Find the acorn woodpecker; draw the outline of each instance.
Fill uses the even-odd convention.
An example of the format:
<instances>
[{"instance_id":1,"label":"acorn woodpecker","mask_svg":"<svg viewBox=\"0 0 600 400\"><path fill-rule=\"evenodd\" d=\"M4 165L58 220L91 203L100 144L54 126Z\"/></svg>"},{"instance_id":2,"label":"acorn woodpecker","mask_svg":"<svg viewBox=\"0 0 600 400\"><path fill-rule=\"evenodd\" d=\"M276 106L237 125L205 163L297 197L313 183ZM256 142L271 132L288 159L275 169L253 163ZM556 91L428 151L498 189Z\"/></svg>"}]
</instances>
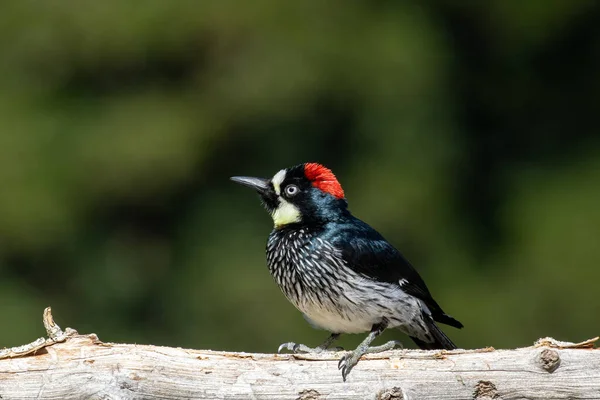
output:
<instances>
[{"instance_id":1,"label":"acorn woodpecker","mask_svg":"<svg viewBox=\"0 0 600 400\"><path fill-rule=\"evenodd\" d=\"M271 179L235 176L231 180L256 190L274 222L274 228L269 237L266 250L268 269L286 297L304 316L311 325L332 332L327 340L315 349L292 342L282 344L278 351L285 349L295 352L321 352L327 350L341 334L370 332L367 337L354 351L343 356L338 365L344 380L363 354L390 350L401 343L394 341L371 347L371 342L387 328L396 328L407 334L421 349L456 349L455 345L440 329L435 322L443 323L458 328L464 327L459 321L446 314L432 297L422 278L403 255L370 226L350 213L342 187L331 170L317 163L306 163L278 171Z\"/></svg>"}]
</instances>

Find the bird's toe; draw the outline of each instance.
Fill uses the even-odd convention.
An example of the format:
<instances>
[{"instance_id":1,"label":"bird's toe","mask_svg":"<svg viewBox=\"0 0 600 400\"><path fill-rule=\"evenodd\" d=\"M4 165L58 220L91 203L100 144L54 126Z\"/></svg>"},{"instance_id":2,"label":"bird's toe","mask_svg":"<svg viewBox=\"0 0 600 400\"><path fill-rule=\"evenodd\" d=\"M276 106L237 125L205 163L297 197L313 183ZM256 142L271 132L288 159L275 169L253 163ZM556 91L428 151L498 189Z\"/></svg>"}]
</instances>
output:
<instances>
[{"instance_id":1,"label":"bird's toe","mask_svg":"<svg viewBox=\"0 0 600 400\"><path fill-rule=\"evenodd\" d=\"M303 344L292 342L288 342L280 345L278 349L278 353L280 353L284 350L287 350L295 354L298 353L311 353L316 352L316 353L320 352L319 349L314 349L307 346Z\"/></svg>"},{"instance_id":2,"label":"bird's toe","mask_svg":"<svg viewBox=\"0 0 600 400\"><path fill-rule=\"evenodd\" d=\"M278 353L282 353L283 350L286 350L294 352L294 348L296 345L296 343L292 342L288 342L281 344L278 348Z\"/></svg>"},{"instance_id":3,"label":"bird's toe","mask_svg":"<svg viewBox=\"0 0 600 400\"><path fill-rule=\"evenodd\" d=\"M355 352L351 352L343 356L342 356L338 363L338 369L341 370L343 379L345 382L348 375L351 371L357 364L360 358L361 354L356 354Z\"/></svg>"}]
</instances>

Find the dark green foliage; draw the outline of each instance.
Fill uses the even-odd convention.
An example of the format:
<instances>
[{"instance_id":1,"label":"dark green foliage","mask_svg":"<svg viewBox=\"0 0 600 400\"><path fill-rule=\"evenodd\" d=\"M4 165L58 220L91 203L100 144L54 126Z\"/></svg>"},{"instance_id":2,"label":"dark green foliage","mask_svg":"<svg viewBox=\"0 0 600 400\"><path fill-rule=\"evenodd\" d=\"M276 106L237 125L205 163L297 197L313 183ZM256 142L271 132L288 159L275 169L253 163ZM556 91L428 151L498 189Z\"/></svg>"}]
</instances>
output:
<instances>
[{"instance_id":1,"label":"dark green foliage","mask_svg":"<svg viewBox=\"0 0 600 400\"><path fill-rule=\"evenodd\" d=\"M227 180L231 175L272 176L278 169L306 161L318 161L332 168L345 188L351 210L396 244L417 268L444 309L465 324L465 330L445 330L459 346L525 346L544 335L577 342L600 333L597 296L600 279L600 139L597 126L600 99L600 3L571 0L547 2L385 2L171 1L135 3L112 0L45 2L7 0L0 11L0 316L0 347L17 345L42 335L41 310L51 304L59 324L98 334L103 340L251 351L274 351L280 343L290 340L316 345L324 334L312 330L279 292L267 271L263 247L272 224L254 195ZM354 346L360 338L354 336L341 345Z\"/></svg>"}]
</instances>

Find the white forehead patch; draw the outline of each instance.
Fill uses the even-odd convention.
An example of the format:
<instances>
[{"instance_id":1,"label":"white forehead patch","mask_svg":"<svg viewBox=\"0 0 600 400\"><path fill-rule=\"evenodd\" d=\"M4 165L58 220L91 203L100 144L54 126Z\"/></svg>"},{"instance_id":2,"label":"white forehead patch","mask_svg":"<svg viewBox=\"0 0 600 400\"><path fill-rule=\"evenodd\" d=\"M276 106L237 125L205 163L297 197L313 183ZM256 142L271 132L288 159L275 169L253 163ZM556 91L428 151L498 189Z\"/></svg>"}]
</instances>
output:
<instances>
[{"instance_id":1,"label":"white forehead patch","mask_svg":"<svg viewBox=\"0 0 600 400\"><path fill-rule=\"evenodd\" d=\"M272 183L274 187L274 189L277 195L280 195L281 191L280 187L286 176L286 170L282 169L274 175L272 179Z\"/></svg>"},{"instance_id":2,"label":"white forehead patch","mask_svg":"<svg viewBox=\"0 0 600 400\"><path fill-rule=\"evenodd\" d=\"M278 207L274 210L272 214L272 218L274 222L275 227L280 227L292 223L296 223L301 221L301 214L299 209L294 205L281 197L279 197L279 203Z\"/></svg>"}]
</instances>

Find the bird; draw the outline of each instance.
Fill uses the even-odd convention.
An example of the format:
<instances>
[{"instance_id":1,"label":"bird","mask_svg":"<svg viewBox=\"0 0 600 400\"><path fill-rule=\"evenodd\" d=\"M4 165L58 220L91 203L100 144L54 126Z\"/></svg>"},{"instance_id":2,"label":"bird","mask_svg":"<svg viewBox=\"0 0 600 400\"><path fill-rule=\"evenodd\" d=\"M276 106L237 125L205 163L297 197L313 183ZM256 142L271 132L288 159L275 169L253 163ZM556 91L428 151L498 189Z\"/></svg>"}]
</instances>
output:
<instances>
[{"instance_id":1,"label":"bird","mask_svg":"<svg viewBox=\"0 0 600 400\"><path fill-rule=\"evenodd\" d=\"M273 278L289 302L293 304L313 327L330 332L330 336L320 345L314 348L294 342L286 342L279 347L278 352L285 350L298 353L330 351L331 345L343 334L369 333L354 351L343 354L338 364L344 382L363 354L381 352L403 345L395 339L377 347L370 344L386 329L395 328L406 334L422 349L456 349L457 347L435 323L440 323L462 329L463 324L444 312L432 296L424 281L408 260L376 230L350 213L343 188L332 171L320 163L308 162L280 170L271 178L240 176L230 177L232 181L255 190L273 220L274 226L266 245L267 266Z\"/></svg>"}]
</instances>

